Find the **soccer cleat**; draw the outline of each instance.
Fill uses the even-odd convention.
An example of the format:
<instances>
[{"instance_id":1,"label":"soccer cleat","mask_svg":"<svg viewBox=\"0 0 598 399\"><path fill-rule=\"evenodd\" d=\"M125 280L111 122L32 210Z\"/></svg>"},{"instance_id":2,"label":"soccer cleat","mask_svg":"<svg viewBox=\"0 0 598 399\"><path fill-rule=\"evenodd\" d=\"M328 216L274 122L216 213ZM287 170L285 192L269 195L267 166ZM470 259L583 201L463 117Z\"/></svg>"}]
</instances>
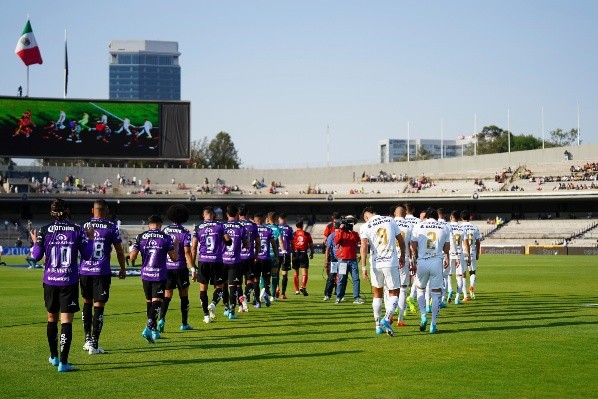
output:
<instances>
[{"instance_id":1,"label":"soccer cleat","mask_svg":"<svg viewBox=\"0 0 598 399\"><path fill-rule=\"evenodd\" d=\"M300 290L300 291L303 295L304 296L308 296L308 293L305 287L301 287Z\"/></svg>"},{"instance_id":2,"label":"soccer cleat","mask_svg":"<svg viewBox=\"0 0 598 399\"><path fill-rule=\"evenodd\" d=\"M394 337L394 332L389 321L384 318L383 318L380 323L381 325L385 330L388 336Z\"/></svg>"},{"instance_id":3,"label":"soccer cleat","mask_svg":"<svg viewBox=\"0 0 598 399\"><path fill-rule=\"evenodd\" d=\"M223 316L226 317L228 317L230 312L228 308L225 308L224 313L223 311Z\"/></svg>"},{"instance_id":4,"label":"soccer cleat","mask_svg":"<svg viewBox=\"0 0 598 399\"><path fill-rule=\"evenodd\" d=\"M470 286L469 288L471 299L475 299L475 294L474 287Z\"/></svg>"},{"instance_id":5,"label":"soccer cleat","mask_svg":"<svg viewBox=\"0 0 598 399\"><path fill-rule=\"evenodd\" d=\"M376 326L375 333L379 335L383 334L384 332L383 328L380 326Z\"/></svg>"},{"instance_id":6,"label":"soccer cleat","mask_svg":"<svg viewBox=\"0 0 598 399\"><path fill-rule=\"evenodd\" d=\"M274 296L276 299L280 297L280 290L278 287L275 292L275 296Z\"/></svg>"},{"instance_id":7,"label":"soccer cleat","mask_svg":"<svg viewBox=\"0 0 598 399\"><path fill-rule=\"evenodd\" d=\"M326 295L325 294L323 301L329 301L330 300L330 296Z\"/></svg>"},{"instance_id":8,"label":"soccer cleat","mask_svg":"<svg viewBox=\"0 0 598 399\"><path fill-rule=\"evenodd\" d=\"M154 339L152 337L152 333L149 327L146 326L144 330L142 332L142 337L146 339L148 343L152 343L151 344L155 343Z\"/></svg>"},{"instance_id":9,"label":"soccer cleat","mask_svg":"<svg viewBox=\"0 0 598 399\"><path fill-rule=\"evenodd\" d=\"M256 302L256 305L255 303L254 308L259 308L257 309L261 308L261 302Z\"/></svg>"},{"instance_id":10,"label":"soccer cleat","mask_svg":"<svg viewBox=\"0 0 598 399\"><path fill-rule=\"evenodd\" d=\"M400 319L397 323L397 327L404 327L405 325L406 324L402 321Z\"/></svg>"},{"instance_id":11,"label":"soccer cleat","mask_svg":"<svg viewBox=\"0 0 598 399\"><path fill-rule=\"evenodd\" d=\"M228 318L230 320L236 319L239 317L234 313L229 313Z\"/></svg>"},{"instance_id":12,"label":"soccer cleat","mask_svg":"<svg viewBox=\"0 0 598 399\"><path fill-rule=\"evenodd\" d=\"M469 302L470 298L466 296L465 298L464 296L463 302Z\"/></svg>"},{"instance_id":13,"label":"soccer cleat","mask_svg":"<svg viewBox=\"0 0 598 399\"><path fill-rule=\"evenodd\" d=\"M84 351L88 351L92 346L92 344L91 337L87 338L87 336L84 344L82 348Z\"/></svg>"},{"instance_id":14,"label":"soccer cleat","mask_svg":"<svg viewBox=\"0 0 598 399\"><path fill-rule=\"evenodd\" d=\"M180 331L193 330L193 327L191 325L187 324L183 325L180 326Z\"/></svg>"},{"instance_id":15,"label":"soccer cleat","mask_svg":"<svg viewBox=\"0 0 598 399\"><path fill-rule=\"evenodd\" d=\"M426 313L425 315L424 313L421 317L420 330L421 332L425 331L428 321Z\"/></svg>"},{"instance_id":16,"label":"soccer cleat","mask_svg":"<svg viewBox=\"0 0 598 399\"><path fill-rule=\"evenodd\" d=\"M456 297L455 296L455 292L454 290L450 290L449 293L448 298L448 302L450 303L452 298Z\"/></svg>"},{"instance_id":17,"label":"soccer cleat","mask_svg":"<svg viewBox=\"0 0 598 399\"><path fill-rule=\"evenodd\" d=\"M426 313L431 313L432 310L431 305L426 305Z\"/></svg>"},{"instance_id":18,"label":"soccer cleat","mask_svg":"<svg viewBox=\"0 0 598 399\"><path fill-rule=\"evenodd\" d=\"M295 295L300 295L300 291L295 291Z\"/></svg>"},{"instance_id":19,"label":"soccer cleat","mask_svg":"<svg viewBox=\"0 0 598 399\"><path fill-rule=\"evenodd\" d=\"M241 308L243 312L247 312L249 311L246 298L247 297L243 296L243 299L241 303Z\"/></svg>"},{"instance_id":20,"label":"soccer cleat","mask_svg":"<svg viewBox=\"0 0 598 399\"><path fill-rule=\"evenodd\" d=\"M356 298L353 302L353 304L360 304L360 305L365 303L365 301L361 298L360 297Z\"/></svg>"},{"instance_id":21,"label":"soccer cleat","mask_svg":"<svg viewBox=\"0 0 598 399\"><path fill-rule=\"evenodd\" d=\"M212 320L210 316L209 315L205 315L204 318L204 323L208 324L211 323Z\"/></svg>"},{"instance_id":22,"label":"soccer cleat","mask_svg":"<svg viewBox=\"0 0 598 399\"><path fill-rule=\"evenodd\" d=\"M263 299L265 295L265 288L262 288L260 291L260 299Z\"/></svg>"},{"instance_id":23,"label":"soccer cleat","mask_svg":"<svg viewBox=\"0 0 598 399\"><path fill-rule=\"evenodd\" d=\"M337 298L334 303L335 304L340 304L342 300L338 298Z\"/></svg>"},{"instance_id":24,"label":"soccer cleat","mask_svg":"<svg viewBox=\"0 0 598 399\"><path fill-rule=\"evenodd\" d=\"M214 303L210 303L208 306L209 316L212 321L214 321L216 318L216 314L215 312L216 306Z\"/></svg>"},{"instance_id":25,"label":"soccer cleat","mask_svg":"<svg viewBox=\"0 0 598 399\"><path fill-rule=\"evenodd\" d=\"M437 328L435 324L431 324L430 326L430 330L429 333L432 334L436 334L438 332Z\"/></svg>"},{"instance_id":26,"label":"soccer cleat","mask_svg":"<svg viewBox=\"0 0 598 399\"><path fill-rule=\"evenodd\" d=\"M443 301L441 303L440 301L439 307L441 308L445 308L447 307L447 303Z\"/></svg>"},{"instance_id":27,"label":"soccer cleat","mask_svg":"<svg viewBox=\"0 0 598 399\"><path fill-rule=\"evenodd\" d=\"M160 333L163 333L164 331L165 321L164 319L160 319L157 324L157 328Z\"/></svg>"},{"instance_id":28,"label":"soccer cleat","mask_svg":"<svg viewBox=\"0 0 598 399\"><path fill-rule=\"evenodd\" d=\"M48 360L51 365L54 366L58 366L59 364L59 358L57 357L50 357Z\"/></svg>"},{"instance_id":29,"label":"soccer cleat","mask_svg":"<svg viewBox=\"0 0 598 399\"><path fill-rule=\"evenodd\" d=\"M455 299L455 300L454 304L457 305L458 305L462 302L461 301L459 297L458 295Z\"/></svg>"},{"instance_id":30,"label":"soccer cleat","mask_svg":"<svg viewBox=\"0 0 598 399\"><path fill-rule=\"evenodd\" d=\"M67 363L66 364L60 363L59 362L58 368L58 372L69 372L74 370L73 366Z\"/></svg>"},{"instance_id":31,"label":"soccer cleat","mask_svg":"<svg viewBox=\"0 0 598 399\"><path fill-rule=\"evenodd\" d=\"M151 335L153 340L155 341L159 339L160 338L160 334L159 334L158 330L153 329L155 330L151 330Z\"/></svg>"},{"instance_id":32,"label":"soccer cleat","mask_svg":"<svg viewBox=\"0 0 598 399\"><path fill-rule=\"evenodd\" d=\"M284 294L282 294L280 298L281 300L285 300L288 299L286 295Z\"/></svg>"},{"instance_id":33,"label":"soccer cleat","mask_svg":"<svg viewBox=\"0 0 598 399\"><path fill-rule=\"evenodd\" d=\"M90 354L88 355L104 354L105 352L102 348L98 346L97 348L91 347L88 352Z\"/></svg>"},{"instance_id":34,"label":"soccer cleat","mask_svg":"<svg viewBox=\"0 0 598 399\"><path fill-rule=\"evenodd\" d=\"M413 300L414 299L409 296L407 299L407 303L409 307L409 309L412 314L415 314L416 312L416 308Z\"/></svg>"}]
</instances>

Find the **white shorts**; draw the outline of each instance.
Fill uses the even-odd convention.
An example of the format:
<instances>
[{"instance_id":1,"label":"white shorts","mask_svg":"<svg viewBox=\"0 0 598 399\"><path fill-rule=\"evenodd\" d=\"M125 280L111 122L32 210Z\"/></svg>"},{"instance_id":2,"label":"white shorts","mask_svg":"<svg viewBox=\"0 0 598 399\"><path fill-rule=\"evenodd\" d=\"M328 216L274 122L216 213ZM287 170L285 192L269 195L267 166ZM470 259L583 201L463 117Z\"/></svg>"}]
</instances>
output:
<instances>
[{"instance_id":1,"label":"white shorts","mask_svg":"<svg viewBox=\"0 0 598 399\"><path fill-rule=\"evenodd\" d=\"M406 264L404 267L399 269L400 281L401 286L407 286L410 284L411 280L411 276L409 266Z\"/></svg>"},{"instance_id":2,"label":"white shorts","mask_svg":"<svg viewBox=\"0 0 598 399\"><path fill-rule=\"evenodd\" d=\"M424 288L429 282L430 286L430 289L441 289L443 286L443 259L439 257L435 258L425 259L420 259L417 264L417 275L419 282L418 287Z\"/></svg>"},{"instance_id":3,"label":"white shorts","mask_svg":"<svg viewBox=\"0 0 598 399\"><path fill-rule=\"evenodd\" d=\"M371 285L376 288L381 288L385 287L390 290L399 289L401 285L401 279L398 267L394 267L376 268L370 268L370 273Z\"/></svg>"}]
</instances>

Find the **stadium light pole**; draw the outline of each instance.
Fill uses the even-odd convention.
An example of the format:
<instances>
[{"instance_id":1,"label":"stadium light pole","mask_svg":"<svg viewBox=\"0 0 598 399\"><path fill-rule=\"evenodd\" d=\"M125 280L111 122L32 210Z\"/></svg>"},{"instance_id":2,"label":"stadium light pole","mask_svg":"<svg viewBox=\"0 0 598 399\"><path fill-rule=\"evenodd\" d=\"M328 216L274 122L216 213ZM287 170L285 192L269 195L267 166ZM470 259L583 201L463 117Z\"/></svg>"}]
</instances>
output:
<instances>
[{"instance_id":1,"label":"stadium light pole","mask_svg":"<svg viewBox=\"0 0 598 399\"><path fill-rule=\"evenodd\" d=\"M443 117L441 117L440 125L440 129L441 153L441 159L445 158L444 157L444 142L443 123Z\"/></svg>"},{"instance_id":2,"label":"stadium light pole","mask_svg":"<svg viewBox=\"0 0 598 399\"><path fill-rule=\"evenodd\" d=\"M509 154L511 152L510 137L510 111L508 108L507 113L507 126L508 144L508 150Z\"/></svg>"},{"instance_id":3,"label":"stadium light pole","mask_svg":"<svg viewBox=\"0 0 598 399\"><path fill-rule=\"evenodd\" d=\"M477 156L477 146L478 142L477 129L477 114L474 113L474 139L475 137L474 146L474 156Z\"/></svg>"},{"instance_id":4,"label":"stadium light pole","mask_svg":"<svg viewBox=\"0 0 598 399\"><path fill-rule=\"evenodd\" d=\"M411 122L407 121L407 162L411 161L410 160L410 123Z\"/></svg>"},{"instance_id":5,"label":"stadium light pole","mask_svg":"<svg viewBox=\"0 0 598 399\"><path fill-rule=\"evenodd\" d=\"M581 145L580 144L580 113L579 102L577 102L577 146Z\"/></svg>"},{"instance_id":6,"label":"stadium light pole","mask_svg":"<svg viewBox=\"0 0 598 399\"><path fill-rule=\"evenodd\" d=\"M542 149L545 149L545 139L544 120L544 110L542 105L541 110L541 120L542 138Z\"/></svg>"},{"instance_id":7,"label":"stadium light pole","mask_svg":"<svg viewBox=\"0 0 598 399\"><path fill-rule=\"evenodd\" d=\"M327 134L326 132L327 138L327 167L331 166L330 165L330 132L329 125L327 125Z\"/></svg>"}]
</instances>

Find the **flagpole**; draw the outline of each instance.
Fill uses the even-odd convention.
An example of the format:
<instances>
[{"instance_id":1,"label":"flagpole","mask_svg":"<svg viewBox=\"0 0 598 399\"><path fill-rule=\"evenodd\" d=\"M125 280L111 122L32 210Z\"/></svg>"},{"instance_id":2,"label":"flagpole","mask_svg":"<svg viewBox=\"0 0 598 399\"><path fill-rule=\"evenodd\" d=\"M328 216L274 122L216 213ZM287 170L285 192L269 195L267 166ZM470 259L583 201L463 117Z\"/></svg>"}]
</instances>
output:
<instances>
[{"instance_id":1,"label":"flagpole","mask_svg":"<svg viewBox=\"0 0 598 399\"><path fill-rule=\"evenodd\" d=\"M67 67L67 63L66 65L67 59L67 31L66 28L64 32L65 46L65 58L64 75L63 80L64 78L64 90L63 94L65 100L66 99L67 93L67 72L68 74Z\"/></svg>"},{"instance_id":2,"label":"flagpole","mask_svg":"<svg viewBox=\"0 0 598 399\"><path fill-rule=\"evenodd\" d=\"M26 97L29 97L29 67L27 64L27 71L26 88Z\"/></svg>"},{"instance_id":3,"label":"flagpole","mask_svg":"<svg viewBox=\"0 0 598 399\"><path fill-rule=\"evenodd\" d=\"M410 160L410 123L411 122L407 121L407 162L411 161Z\"/></svg>"},{"instance_id":4,"label":"flagpole","mask_svg":"<svg viewBox=\"0 0 598 399\"><path fill-rule=\"evenodd\" d=\"M541 116L542 136L542 149L545 149L545 138L544 121L544 110L542 105L541 110Z\"/></svg>"}]
</instances>

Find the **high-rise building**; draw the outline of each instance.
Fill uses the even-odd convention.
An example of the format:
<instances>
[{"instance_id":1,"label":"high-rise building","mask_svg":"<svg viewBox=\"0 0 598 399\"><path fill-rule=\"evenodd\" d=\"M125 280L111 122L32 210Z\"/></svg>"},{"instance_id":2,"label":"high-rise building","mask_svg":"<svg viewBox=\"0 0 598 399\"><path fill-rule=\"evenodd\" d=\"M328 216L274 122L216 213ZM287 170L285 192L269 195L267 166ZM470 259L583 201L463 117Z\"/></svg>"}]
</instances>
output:
<instances>
[{"instance_id":1,"label":"high-rise building","mask_svg":"<svg viewBox=\"0 0 598 399\"><path fill-rule=\"evenodd\" d=\"M109 46L110 59L109 70L109 99L162 100L181 100L181 69L179 63L179 58L181 54L178 50L178 42L144 40L112 40Z\"/></svg>"},{"instance_id":2,"label":"high-rise building","mask_svg":"<svg viewBox=\"0 0 598 399\"><path fill-rule=\"evenodd\" d=\"M431 159L460 157L466 155L474 145L476 138L460 136L455 140L423 139L409 139L409 158L412 160L416 159L417 155L423 153L427 154ZM380 163L385 163L402 161L407 160L407 140L403 139L387 139L378 141L378 146Z\"/></svg>"}]
</instances>

